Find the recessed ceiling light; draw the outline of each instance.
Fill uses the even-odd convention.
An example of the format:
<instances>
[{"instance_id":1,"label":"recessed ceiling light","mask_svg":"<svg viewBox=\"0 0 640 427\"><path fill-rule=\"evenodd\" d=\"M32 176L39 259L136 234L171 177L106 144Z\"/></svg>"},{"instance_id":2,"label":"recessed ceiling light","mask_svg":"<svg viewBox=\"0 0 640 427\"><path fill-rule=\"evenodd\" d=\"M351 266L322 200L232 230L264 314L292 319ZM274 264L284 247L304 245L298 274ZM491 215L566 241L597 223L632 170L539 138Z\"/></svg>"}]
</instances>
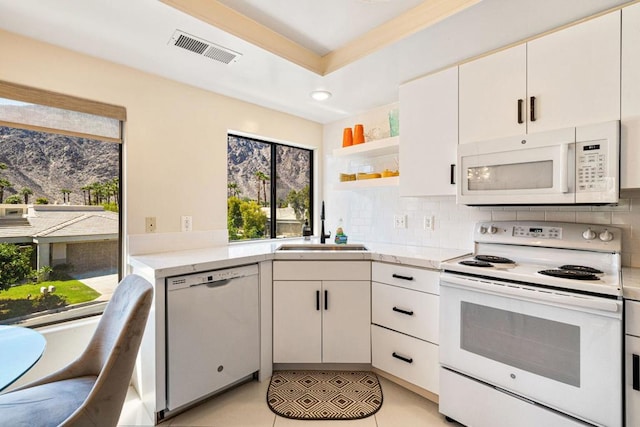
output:
<instances>
[{"instance_id":1,"label":"recessed ceiling light","mask_svg":"<svg viewBox=\"0 0 640 427\"><path fill-rule=\"evenodd\" d=\"M310 93L310 96L314 99L319 101L323 101L326 100L332 96L331 92L324 90L315 90Z\"/></svg>"}]
</instances>

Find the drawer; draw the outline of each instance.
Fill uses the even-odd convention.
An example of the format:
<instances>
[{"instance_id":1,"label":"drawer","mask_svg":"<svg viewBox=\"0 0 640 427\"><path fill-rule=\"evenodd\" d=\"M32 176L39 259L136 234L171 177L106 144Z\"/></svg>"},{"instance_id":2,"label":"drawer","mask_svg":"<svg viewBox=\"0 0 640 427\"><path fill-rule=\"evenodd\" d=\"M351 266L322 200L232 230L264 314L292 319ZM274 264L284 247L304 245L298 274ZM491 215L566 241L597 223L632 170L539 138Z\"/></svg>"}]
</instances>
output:
<instances>
[{"instance_id":1,"label":"drawer","mask_svg":"<svg viewBox=\"0 0 640 427\"><path fill-rule=\"evenodd\" d=\"M273 280L371 280L371 261L273 261Z\"/></svg>"},{"instance_id":2,"label":"drawer","mask_svg":"<svg viewBox=\"0 0 640 427\"><path fill-rule=\"evenodd\" d=\"M372 262L372 281L383 283L435 294L439 294L439 271L423 269L395 264L391 264L378 262Z\"/></svg>"},{"instance_id":3,"label":"drawer","mask_svg":"<svg viewBox=\"0 0 640 427\"><path fill-rule=\"evenodd\" d=\"M439 373L438 346L433 344L374 325L372 325L372 366L389 373L438 395L439 385Z\"/></svg>"},{"instance_id":4,"label":"drawer","mask_svg":"<svg viewBox=\"0 0 640 427\"><path fill-rule=\"evenodd\" d=\"M640 337L640 302L625 300L626 321L625 319L626 327L626 334L633 335Z\"/></svg>"},{"instance_id":5,"label":"drawer","mask_svg":"<svg viewBox=\"0 0 640 427\"><path fill-rule=\"evenodd\" d=\"M404 288L372 282L372 323L379 325L437 344L438 340L438 330L439 296Z\"/></svg>"}]
</instances>

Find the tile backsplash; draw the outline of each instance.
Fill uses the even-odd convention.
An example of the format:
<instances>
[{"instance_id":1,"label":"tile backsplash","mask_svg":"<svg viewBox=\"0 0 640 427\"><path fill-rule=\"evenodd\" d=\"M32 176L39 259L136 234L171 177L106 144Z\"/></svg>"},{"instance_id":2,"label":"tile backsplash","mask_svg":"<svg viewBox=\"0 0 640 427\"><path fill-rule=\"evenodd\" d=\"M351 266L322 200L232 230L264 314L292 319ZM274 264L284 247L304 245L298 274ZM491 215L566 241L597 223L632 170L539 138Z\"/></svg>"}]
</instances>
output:
<instances>
[{"instance_id":1,"label":"tile backsplash","mask_svg":"<svg viewBox=\"0 0 640 427\"><path fill-rule=\"evenodd\" d=\"M362 115L325 125L324 132L323 192L321 197L325 200L327 213L326 228L334 233L338 225L342 226L350 241L368 241L409 245L463 249L471 251L473 247L472 235L474 224L480 221L519 220L534 220L611 225L622 229L622 266L640 267L640 199L622 199L617 206L596 206L494 207L470 207L456 204L455 196L444 196L419 198L411 197L400 197L398 187L386 187L339 191L333 189L346 166L343 159L336 159L331 154L333 149L341 147L342 128L351 126L355 123L364 123L366 129L369 123L383 122L390 109L397 108L397 104L391 104ZM394 218L398 214L406 217L406 228L394 228ZM424 216L434 218L434 231L424 229ZM402 117L400 113L400 136L402 133Z\"/></svg>"},{"instance_id":2,"label":"tile backsplash","mask_svg":"<svg viewBox=\"0 0 640 427\"><path fill-rule=\"evenodd\" d=\"M342 223L343 228L350 241L368 241L410 245L464 249L471 251L473 247L473 227L478 221L525 220L571 222L595 224L608 224L622 229L623 241L622 266L640 267L640 200L621 200L617 206L582 207L470 207L456 204L454 196L415 198L400 197L397 187L381 188L338 192L330 191L325 199L327 204L327 228L334 231L338 223ZM394 228L394 215L406 215L406 228L400 229ZM424 216L434 217L434 231L424 230Z\"/></svg>"}]
</instances>

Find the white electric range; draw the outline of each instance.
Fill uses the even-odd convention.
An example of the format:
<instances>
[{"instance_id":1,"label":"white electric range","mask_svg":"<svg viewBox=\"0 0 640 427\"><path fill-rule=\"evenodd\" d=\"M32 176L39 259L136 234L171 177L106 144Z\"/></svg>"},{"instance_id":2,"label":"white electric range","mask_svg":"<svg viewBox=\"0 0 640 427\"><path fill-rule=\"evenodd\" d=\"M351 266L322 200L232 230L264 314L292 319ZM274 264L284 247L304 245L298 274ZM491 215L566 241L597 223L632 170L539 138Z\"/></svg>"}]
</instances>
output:
<instances>
[{"instance_id":1,"label":"white electric range","mask_svg":"<svg viewBox=\"0 0 640 427\"><path fill-rule=\"evenodd\" d=\"M442 263L440 306L440 351L441 375L440 412L466 425L481 426L604 426L621 427L623 422L622 377L623 310L621 278L621 230L603 225L522 221L478 223L474 232L474 253L470 256Z\"/></svg>"}]
</instances>

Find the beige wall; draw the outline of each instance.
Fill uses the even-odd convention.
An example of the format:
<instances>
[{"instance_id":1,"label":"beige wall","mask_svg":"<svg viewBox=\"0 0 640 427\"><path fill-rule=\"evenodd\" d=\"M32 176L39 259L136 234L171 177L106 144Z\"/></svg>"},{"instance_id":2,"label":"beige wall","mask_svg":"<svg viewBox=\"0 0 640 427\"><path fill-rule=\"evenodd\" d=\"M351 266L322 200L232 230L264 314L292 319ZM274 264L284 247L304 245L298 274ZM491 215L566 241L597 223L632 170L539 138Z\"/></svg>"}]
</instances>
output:
<instances>
[{"instance_id":1,"label":"beige wall","mask_svg":"<svg viewBox=\"0 0 640 427\"><path fill-rule=\"evenodd\" d=\"M123 66L111 63L6 32L0 30L0 53L2 57L0 79L126 107L128 116L125 128L125 164L126 234L144 234L145 216L156 216L158 233L180 232L180 215L193 215L193 231L206 231L226 229L226 136L229 129L318 149L322 146L322 125L293 116L192 87ZM319 160L322 156L320 150L315 158Z\"/></svg>"}]
</instances>

